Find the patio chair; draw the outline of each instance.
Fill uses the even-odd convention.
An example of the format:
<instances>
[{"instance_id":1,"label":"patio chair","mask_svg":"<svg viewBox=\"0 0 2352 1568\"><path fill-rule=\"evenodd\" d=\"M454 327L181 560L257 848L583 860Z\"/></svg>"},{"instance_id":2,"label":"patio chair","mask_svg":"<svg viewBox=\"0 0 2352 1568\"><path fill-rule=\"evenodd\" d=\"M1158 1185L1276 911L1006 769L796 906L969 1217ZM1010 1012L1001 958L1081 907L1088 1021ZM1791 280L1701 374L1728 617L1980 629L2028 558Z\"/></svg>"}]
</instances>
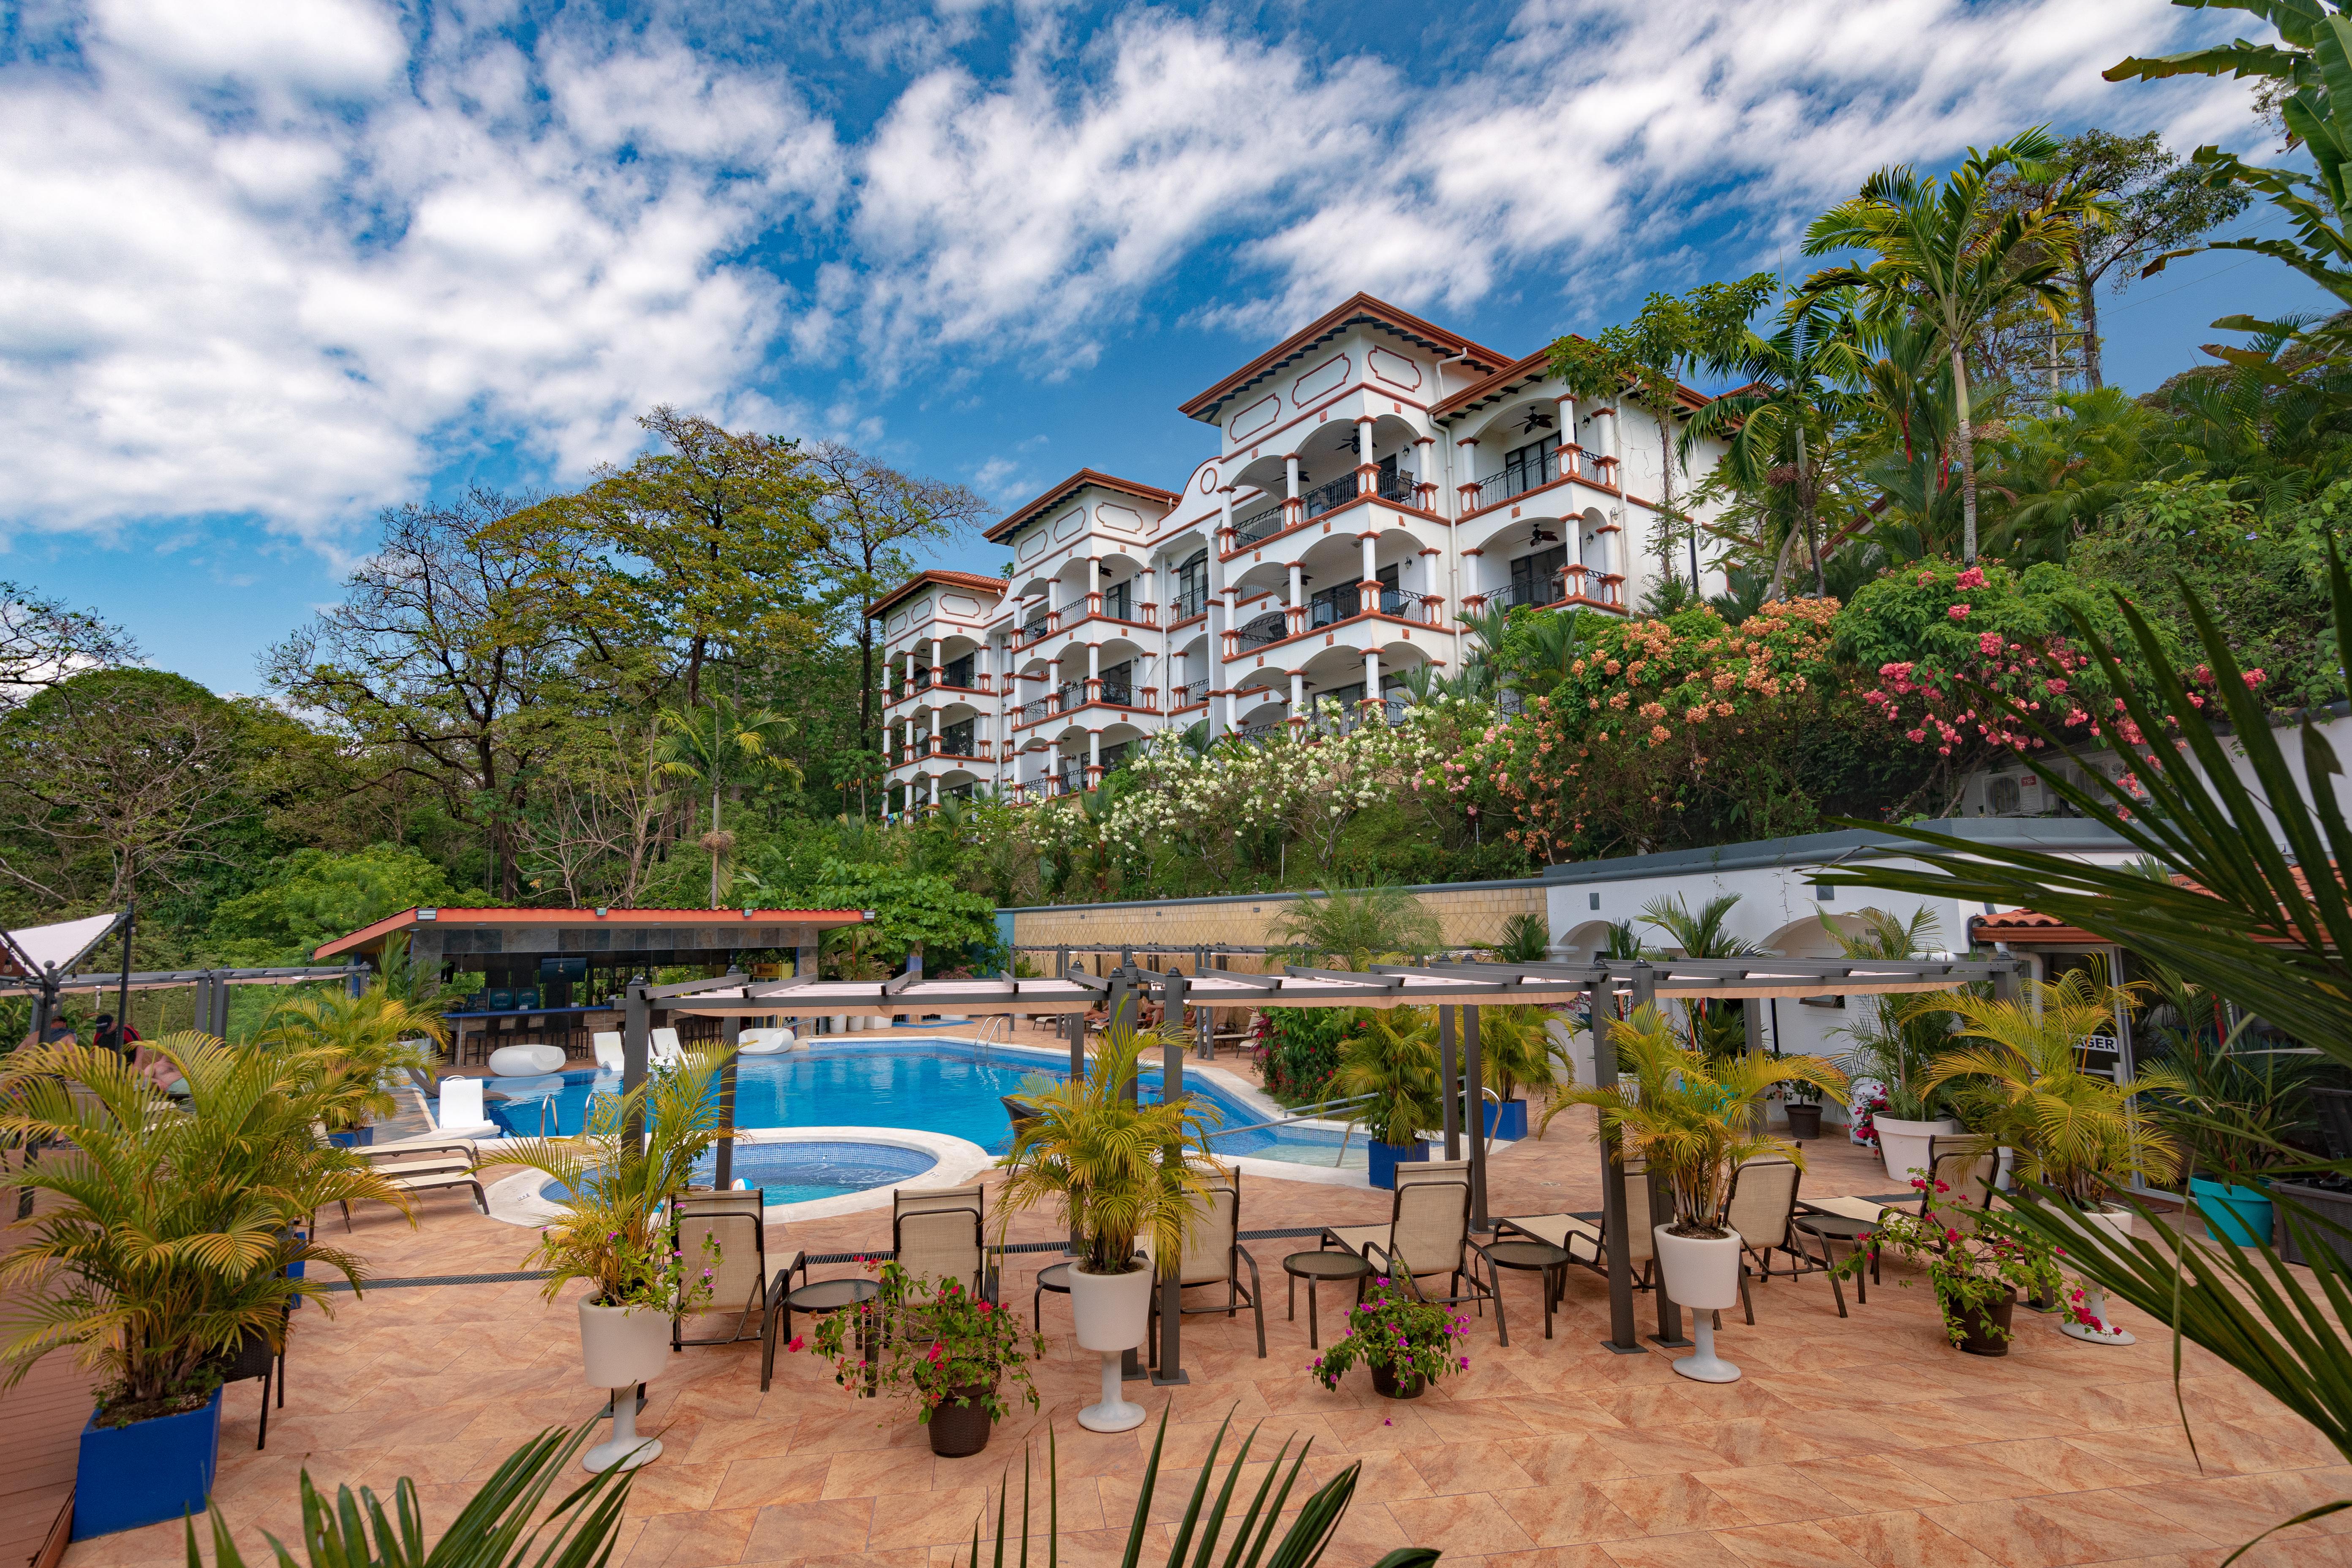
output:
<instances>
[{"instance_id":1,"label":"patio chair","mask_svg":"<svg viewBox=\"0 0 2352 1568\"><path fill-rule=\"evenodd\" d=\"M1179 1281L1180 1290L1198 1286L1224 1285L1228 1298L1224 1304L1179 1308L1181 1316L1218 1313L1233 1318L1242 1303L1251 1306L1255 1321L1259 1360L1266 1357L1264 1312L1258 1268L1252 1254L1239 1243L1239 1172L1220 1172L1207 1178L1209 1205L1187 1227ZM1150 1315L1155 1321L1160 1310L1160 1292L1155 1289L1151 1293ZM1239 1285L1239 1272L1245 1264L1252 1280L1248 1288ZM1152 1363L1156 1365L1157 1334L1150 1336ZM1143 1245L1147 1257L1153 1251L1148 1237Z\"/></svg>"},{"instance_id":2,"label":"patio chair","mask_svg":"<svg viewBox=\"0 0 2352 1568\"><path fill-rule=\"evenodd\" d=\"M1921 1194L1920 1214L1926 1215L1934 1201L1940 1197L1948 1207L1965 1207L1982 1212L1990 1210L1998 1195L1997 1180L2000 1152L1984 1139L1971 1136L1931 1136L1927 1168L1929 1185ZM1947 1189L1939 1194L1934 1188L1938 1182Z\"/></svg>"},{"instance_id":3,"label":"patio chair","mask_svg":"<svg viewBox=\"0 0 2352 1568\"><path fill-rule=\"evenodd\" d=\"M1468 1161L1399 1165L1389 1225L1324 1228L1322 1245L1356 1252L1381 1271L1409 1277L1414 1293L1427 1300L1452 1304L1469 1300L1477 1303L1482 1316L1486 1300L1495 1301L1499 1343L1507 1347L1507 1330L1494 1267L1469 1232L1470 1187ZM1446 1275L1449 1293L1441 1297L1427 1296L1421 1280ZM1487 1279L1478 1279L1477 1265L1486 1262Z\"/></svg>"},{"instance_id":4,"label":"patio chair","mask_svg":"<svg viewBox=\"0 0 2352 1568\"><path fill-rule=\"evenodd\" d=\"M671 1026L650 1029L650 1065L656 1067L675 1067L684 1063L684 1051L677 1029Z\"/></svg>"},{"instance_id":5,"label":"patio chair","mask_svg":"<svg viewBox=\"0 0 2352 1568\"><path fill-rule=\"evenodd\" d=\"M278 1347L272 1351L267 1333L248 1329L242 1338L236 1353L220 1371L223 1384L251 1380L260 1380L262 1386L257 1451L266 1448L268 1422L274 1388L278 1408L284 1405L286 1346L288 1342L291 1309L282 1309Z\"/></svg>"},{"instance_id":6,"label":"patio chair","mask_svg":"<svg viewBox=\"0 0 2352 1568\"><path fill-rule=\"evenodd\" d=\"M1747 1259L1753 1257L1761 1279L1768 1282L1772 1274L1771 1257L1776 1250L1790 1257L1789 1274L1790 1279L1817 1266L1791 1245L1790 1223L1797 1205L1801 1172L1791 1161L1775 1158L1746 1161L1735 1172L1727 1210L1727 1222L1741 1239L1743 1253L1740 1294L1748 1324L1756 1321L1747 1285Z\"/></svg>"},{"instance_id":7,"label":"patio chair","mask_svg":"<svg viewBox=\"0 0 2352 1568\"><path fill-rule=\"evenodd\" d=\"M623 1035L617 1031L599 1031L593 1034L593 1050L596 1068L601 1071L621 1072L626 1070Z\"/></svg>"},{"instance_id":8,"label":"patio chair","mask_svg":"<svg viewBox=\"0 0 2352 1568\"><path fill-rule=\"evenodd\" d=\"M982 1237L985 1195L979 1183L952 1188L929 1189L898 1188L893 1194L893 1248L900 1267L909 1275L939 1280L956 1279L991 1303L998 1300L999 1271L990 1259Z\"/></svg>"},{"instance_id":9,"label":"patio chair","mask_svg":"<svg viewBox=\"0 0 2352 1568\"><path fill-rule=\"evenodd\" d=\"M741 1031L738 1046L738 1055L746 1056L777 1054L797 1048L796 1032L787 1027L759 1027Z\"/></svg>"},{"instance_id":10,"label":"patio chair","mask_svg":"<svg viewBox=\"0 0 2352 1568\"><path fill-rule=\"evenodd\" d=\"M686 1338L684 1315L673 1317L673 1346L731 1343L762 1335L772 1296L782 1294L794 1272L806 1281L805 1252L793 1247L772 1278L769 1272L763 1190L750 1188L721 1192L688 1192L675 1194L671 1202L673 1247L690 1268L697 1267L706 1237L716 1242L719 1251L710 1304L700 1315L723 1316L741 1310L734 1331L708 1338Z\"/></svg>"}]
</instances>

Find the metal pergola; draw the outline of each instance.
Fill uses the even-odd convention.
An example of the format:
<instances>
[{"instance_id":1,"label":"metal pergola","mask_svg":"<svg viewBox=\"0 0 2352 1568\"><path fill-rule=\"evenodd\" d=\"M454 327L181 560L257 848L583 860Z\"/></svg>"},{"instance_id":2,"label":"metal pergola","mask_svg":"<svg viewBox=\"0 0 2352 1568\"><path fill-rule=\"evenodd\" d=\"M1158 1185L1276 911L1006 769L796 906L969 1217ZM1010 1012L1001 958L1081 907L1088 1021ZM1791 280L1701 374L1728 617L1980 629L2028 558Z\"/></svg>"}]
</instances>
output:
<instances>
[{"instance_id":1,"label":"metal pergola","mask_svg":"<svg viewBox=\"0 0 2352 1568\"><path fill-rule=\"evenodd\" d=\"M927 979L912 971L883 982L824 981L810 977L753 982L740 973L665 986L632 981L625 1001L623 1091L633 1091L646 1077L655 1011L719 1018L729 1056L720 1094L731 1129L733 1053L744 1018L782 1015L881 1016L940 1012L1065 1016L1074 1079L1086 1076L1085 1015L1100 1007L1115 1020L1147 1000L1180 1020L1184 1008L1247 1007L1432 1007L1437 1011L1446 1159L1461 1158L1465 1107L1485 1079L1477 1031L1480 1009L1491 1005L1582 1006L1591 1020L1664 1000L1745 1000L1817 995L1909 994L1989 984L1999 996L2013 997L2029 963L2019 960L1759 958L1720 960L1599 958L1588 963L1376 964L1362 972L1293 964L1265 975L1199 966L1193 974L1123 963L1102 978L1074 971L1047 978ZM1603 1142L1601 1170L1612 1331L1604 1345L1619 1353L1638 1353L1624 1178L1612 1142ZM1181 1362L1181 1291L1163 1280L1159 1384L1187 1382ZM1474 1131L1468 1140L1474 1231L1492 1230L1486 1192L1486 1139ZM1665 1295L1662 1278L1655 1290L1659 1344L1683 1345L1679 1307ZM1617 1083L1617 1055L1605 1029L1593 1028L1594 1082L1604 1089ZM1182 1094L1183 1049L1171 1039L1162 1058L1162 1096ZM1763 1052L1761 1010L1748 1007L1746 1049ZM719 1184L725 1187L731 1142L720 1142Z\"/></svg>"},{"instance_id":2,"label":"metal pergola","mask_svg":"<svg viewBox=\"0 0 2352 1568\"><path fill-rule=\"evenodd\" d=\"M359 994L373 975L363 965L199 969L170 971L47 974L37 980L12 976L0 977L0 998L31 994L37 1000L36 1034L64 996L86 991L98 997L110 991L121 996L131 992L192 987L195 990L197 1027L214 1036L225 1036L228 1011L228 987L234 984L289 985L322 981L341 981Z\"/></svg>"}]
</instances>

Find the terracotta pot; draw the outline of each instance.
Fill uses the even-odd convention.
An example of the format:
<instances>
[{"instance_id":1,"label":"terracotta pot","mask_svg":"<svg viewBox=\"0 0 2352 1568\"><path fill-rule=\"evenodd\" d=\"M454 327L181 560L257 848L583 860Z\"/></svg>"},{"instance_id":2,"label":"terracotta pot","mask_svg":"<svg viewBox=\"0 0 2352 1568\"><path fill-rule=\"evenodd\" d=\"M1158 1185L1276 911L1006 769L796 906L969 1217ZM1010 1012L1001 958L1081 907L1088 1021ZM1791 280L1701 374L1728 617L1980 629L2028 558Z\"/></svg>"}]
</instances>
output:
<instances>
[{"instance_id":1,"label":"terracotta pot","mask_svg":"<svg viewBox=\"0 0 2352 1568\"><path fill-rule=\"evenodd\" d=\"M672 1323L668 1314L654 1307L618 1308L583 1301L579 1306L584 1379L590 1386L608 1389L631 1387L656 1377L667 1364Z\"/></svg>"},{"instance_id":2,"label":"terracotta pot","mask_svg":"<svg viewBox=\"0 0 2352 1568\"><path fill-rule=\"evenodd\" d=\"M1387 1366L1376 1363L1370 1365L1374 1391L1380 1396L1391 1399L1407 1400L1417 1398L1423 1393L1426 1385L1424 1377L1418 1372L1402 1379Z\"/></svg>"},{"instance_id":3,"label":"terracotta pot","mask_svg":"<svg viewBox=\"0 0 2352 1568\"><path fill-rule=\"evenodd\" d=\"M1668 1296L1678 1304L1695 1310L1714 1310L1738 1307L1742 1240L1735 1231L1717 1238L1678 1237L1663 1225L1654 1227L1654 1244Z\"/></svg>"},{"instance_id":4,"label":"terracotta pot","mask_svg":"<svg viewBox=\"0 0 2352 1568\"><path fill-rule=\"evenodd\" d=\"M933 1410L926 1426L932 1452L939 1457L959 1458L979 1453L987 1446L993 1425L983 1398L991 1393L990 1385L975 1384L957 1388ZM959 1395L972 1401L968 1405L956 1404Z\"/></svg>"},{"instance_id":5,"label":"terracotta pot","mask_svg":"<svg viewBox=\"0 0 2352 1568\"><path fill-rule=\"evenodd\" d=\"M2006 1295L1982 1305L1955 1307L1945 1301L1946 1310L1959 1320L1963 1336L1958 1348L1965 1353L1984 1356L2004 1356L2009 1354L2012 1318L2017 1305L2016 1292L2012 1289Z\"/></svg>"},{"instance_id":6,"label":"terracotta pot","mask_svg":"<svg viewBox=\"0 0 2352 1568\"><path fill-rule=\"evenodd\" d=\"M1097 1352L1124 1351L1142 1344L1148 1333L1150 1294L1155 1278L1150 1266L1138 1259L1123 1273L1095 1276L1074 1263L1067 1277L1077 1344L1083 1349Z\"/></svg>"}]
</instances>

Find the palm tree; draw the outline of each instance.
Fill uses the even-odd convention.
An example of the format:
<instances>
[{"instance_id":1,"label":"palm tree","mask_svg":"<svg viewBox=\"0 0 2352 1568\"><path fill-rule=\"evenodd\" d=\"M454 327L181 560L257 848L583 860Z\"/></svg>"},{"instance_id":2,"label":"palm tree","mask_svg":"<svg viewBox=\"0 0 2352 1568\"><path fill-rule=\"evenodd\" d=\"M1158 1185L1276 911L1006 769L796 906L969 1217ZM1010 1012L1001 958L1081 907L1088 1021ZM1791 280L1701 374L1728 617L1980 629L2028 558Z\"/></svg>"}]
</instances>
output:
<instances>
[{"instance_id":1,"label":"palm tree","mask_svg":"<svg viewBox=\"0 0 2352 1568\"><path fill-rule=\"evenodd\" d=\"M1434 1019L1428 1008L1360 1009L1360 1028L1342 1041L1333 1086L1343 1097L1370 1097L1352 1116L1379 1141L1393 1146L1412 1142L1423 1128L1435 1125L1442 1116L1439 1062L1434 1042Z\"/></svg>"},{"instance_id":2,"label":"palm tree","mask_svg":"<svg viewBox=\"0 0 2352 1568\"><path fill-rule=\"evenodd\" d=\"M1801 293L1814 297L1849 289L1871 313L1889 318L1916 313L1932 327L1952 367L1957 404L1956 457L1962 470L1964 558L1973 563L1977 555L1977 489L1965 357L1986 320L2009 302L2031 297L2060 324L2068 298L2063 269L2079 222L2095 221L2102 210L2093 197L2071 184L2055 190L2040 206L1998 215L1990 185L1993 174L2012 164L2025 174L2060 150L2058 142L2039 127L1970 157L1947 179L1921 179L1907 164L1873 174L1857 196L1825 213L1808 228L1802 250L1811 257L1854 247L1876 254L1867 265L1830 267L1808 278Z\"/></svg>"},{"instance_id":3,"label":"palm tree","mask_svg":"<svg viewBox=\"0 0 2352 1568\"><path fill-rule=\"evenodd\" d=\"M1325 958L1336 959L1342 967L1361 971L1377 962L1425 956L1442 944L1444 932L1436 916L1400 885L1376 881L1357 891L1325 888L1314 896L1299 898L1273 930L1281 943L1271 955L1287 963L1310 963Z\"/></svg>"},{"instance_id":4,"label":"palm tree","mask_svg":"<svg viewBox=\"0 0 2352 1568\"><path fill-rule=\"evenodd\" d=\"M1937 1054L1950 1045L1949 1016L1939 992L1907 999L1890 995L1860 999L1855 1023L1836 1031L1853 1043L1854 1049L1837 1062L1851 1076L1878 1079L1886 1088L1890 1114L1902 1120L1934 1120L1927 1082ZM1863 927L1859 932L1847 931L1823 914L1818 917L1824 931L1848 958L1862 960L1914 958L1926 953L1940 938L1940 924L1932 909L1917 909L1907 920L1872 906L1851 917Z\"/></svg>"},{"instance_id":5,"label":"palm tree","mask_svg":"<svg viewBox=\"0 0 2352 1568\"><path fill-rule=\"evenodd\" d=\"M1724 468L1734 481L1750 489L1785 489L1795 503L1805 548L1813 563L1817 596L1826 593L1818 533L1819 481L1832 433L1851 416L1861 399L1850 388L1863 378L1850 299L1826 293L1792 299L1778 331L1767 339L1744 322L1727 340L1710 346L1702 358L1706 370L1748 383L1695 412L1682 437L1685 449L1702 437L1727 440ZM1780 599L1798 530L1791 529L1780 545L1763 602Z\"/></svg>"},{"instance_id":6,"label":"palm tree","mask_svg":"<svg viewBox=\"0 0 2352 1568\"><path fill-rule=\"evenodd\" d=\"M1762 950L1727 930L1727 916L1739 900L1738 894L1726 894L1708 900L1694 916L1680 897L1654 900L1642 909L1643 922L1667 934L1684 957L1695 959L1728 959L1758 955ZM1711 997L1679 1002L1684 1014L1686 1035L1692 1046L1712 1056L1734 1054L1745 1047L1745 1015L1736 1015ZM1738 1016L1741 1034L1736 1038L1729 1034L1730 1022Z\"/></svg>"},{"instance_id":7,"label":"palm tree","mask_svg":"<svg viewBox=\"0 0 2352 1568\"><path fill-rule=\"evenodd\" d=\"M280 1003L264 1018L259 1043L310 1058L310 1074L320 1100L320 1119L332 1131L342 1131L394 1114L398 1103L384 1085L385 1076L405 1068L425 1068L431 1064L424 1045L446 1043L446 1028L438 1016L393 995L384 979L380 978L358 998L339 994L304 996Z\"/></svg>"},{"instance_id":8,"label":"palm tree","mask_svg":"<svg viewBox=\"0 0 2352 1568\"><path fill-rule=\"evenodd\" d=\"M2112 1027L2117 998L2145 987L2109 988L2079 969L2050 984L2025 982L2025 996L2014 1002L1953 993L1938 1002L1962 1022L1958 1037L1985 1042L1938 1057L1922 1091L1952 1084L1985 1144L2015 1148L2027 1157L2020 1174L2052 1188L2076 1207L2087 1207L2136 1176L2162 1184L2179 1173L2179 1148L2134 1098L2156 1089L2182 1095L2194 1089L2168 1068L2151 1068L2126 1083L2084 1069L2083 1039Z\"/></svg>"},{"instance_id":9,"label":"palm tree","mask_svg":"<svg viewBox=\"0 0 2352 1568\"><path fill-rule=\"evenodd\" d=\"M1782 1139L1760 1132L1762 1101L1777 1084L1808 1082L1832 1093L1843 1093L1845 1080L1833 1066L1815 1057L1753 1055L1718 1060L1685 1048L1655 1005L1643 1005L1626 1021L1608 1025L1623 1076L1612 1087L1568 1087L1556 1093L1542 1127L1568 1105L1591 1104L1599 1110L1599 1136L1617 1135L1621 1161L1641 1158L1651 1169L1666 1173L1674 1194L1677 1233L1720 1228L1733 1175L1742 1162L1775 1153L1803 1166L1801 1152Z\"/></svg>"},{"instance_id":10,"label":"palm tree","mask_svg":"<svg viewBox=\"0 0 2352 1568\"><path fill-rule=\"evenodd\" d=\"M1533 963L1544 962L1549 950L1550 936L1545 917L1541 913L1524 912L1507 918L1500 939L1488 950L1496 962L1510 963Z\"/></svg>"},{"instance_id":11,"label":"palm tree","mask_svg":"<svg viewBox=\"0 0 2352 1568\"><path fill-rule=\"evenodd\" d=\"M666 775L685 777L708 785L712 810L711 830L700 841L710 854L710 908L719 908L720 859L733 842L720 826L722 789L734 763L746 772L763 771L780 773L797 784L801 770L788 759L776 754L772 748L793 733L795 721L767 708L745 708L729 697L712 694L707 717L689 710L663 709L656 717L661 731L659 771Z\"/></svg>"}]
</instances>

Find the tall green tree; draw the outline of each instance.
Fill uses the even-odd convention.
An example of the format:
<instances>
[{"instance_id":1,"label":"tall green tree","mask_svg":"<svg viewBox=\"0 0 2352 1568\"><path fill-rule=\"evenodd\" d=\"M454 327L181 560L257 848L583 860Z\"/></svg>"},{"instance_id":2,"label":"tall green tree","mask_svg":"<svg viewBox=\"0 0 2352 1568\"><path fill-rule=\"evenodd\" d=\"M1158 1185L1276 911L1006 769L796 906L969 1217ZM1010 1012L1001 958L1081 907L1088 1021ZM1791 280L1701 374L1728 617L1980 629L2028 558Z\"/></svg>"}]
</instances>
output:
<instances>
[{"instance_id":1,"label":"tall green tree","mask_svg":"<svg viewBox=\"0 0 2352 1568\"><path fill-rule=\"evenodd\" d=\"M2214 182L2205 171L2168 151L2159 132L2130 137L2095 128L2062 141L2033 179L2011 167L1994 179L1995 200L2004 210L2035 211L2070 184L2098 194L2105 221L2074 226L2066 251L2064 271L2081 335L2080 361L2087 385L2095 390L2105 385L2096 292L2112 272L2120 289L2159 254L2188 244L2243 212L2251 198L2242 188Z\"/></svg>"},{"instance_id":2,"label":"tall green tree","mask_svg":"<svg viewBox=\"0 0 2352 1568\"><path fill-rule=\"evenodd\" d=\"M1593 340L1570 334L1554 342L1549 352L1549 368L1578 399L1634 397L1655 410L1660 430L1661 485L1657 549L1662 561L1670 561L1678 531L1686 531L1693 595L1701 595L1696 527L1685 530L1675 502L1675 422L1682 406L1681 373L1699 360L1709 345L1722 342L1746 322L1777 287L1769 274L1757 274L1735 283L1705 285L1685 296L1653 292L1632 321L1610 327Z\"/></svg>"},{"instance_id":3,"label":"tall green tree","mask_svg":"<svg viewBox=\"0 0 2352 1568\"><path fill-rule=\"evenodd\" d=\"M1832 294L1797 298L1769 338L1744 321L1701 348L1700 360L1711 373L1736 380L1737 387L1693 414L1685 439L1713 437L1727 441L1725 472L1733 481L1758 492L1780 491L1792 502L1796 523L1780 540L1764 601L1781 597L1794 544L1801 536L1812 564L1816 595L1827 593L1817 527L1822 472L1831 444L1854 412L1860 397L1853 389L1862 375L1849 302Z\"/></svg>"},{"instance_id":4,"label":"tall green tree","mask_svg":"<svg viewBox=\"0 0 2352 1568\"><path fill-rule=\"evenodd\" d=\"M908 475L844 444L824 441L808 449L807 462L824 486L814 503L814 549L829 573L833 597L858 653L859 689L856 752L878 752L875 710L877 697L876 625L865 611L874 600L914 573L909 549L945 545L968 531L991 510L985 500L962 486ZM858 784L863 810L864 781Z\"/></svg>"},{"instance_id":5,"label":"tall green tree","mask_svg":"<svg viewBox=\"0 0 2352 1568\"><path fill-rule=\"evenodd\" d=\"M2146 271L2158 272L2171 259L2203 249L2244 251L2271 257L2289 266L2352 306L2352 22L2339 0L2173 0L2189 8L2242 11L2276 29L2277 42L2235 39L2231 43L2164 57L2129 58L2105 72L2106 80L2159 80L2189 76L2251 80L2271 89L2291 142L2308 152L2314 171L2252 165L2210 144L2198 149L2191 161L2217 185L2232 185L2263 197L2291 222L2291 237L2241 237L2169 250L2157 257Z\"/></svg>"},{"instance_id":6,"label":"tall green tree","mask_svg":"<svg viewBox=\"0 0 2352 1568\"><path fill-rule=\"evenodd\" d=\"M537 770L559 746L579 698L576 661L583 647L582 628L549 580L550 540L529 541L512 522L534 510L530 502L477 489L443 506L406 506L385 513L381 544L346 581L344 599L269 649L262 662L267 680L289 701L323 715L346 742L374 761L367 783L409 775L429 785L451 820L473 826L485 852L484 888L511 903L520 895L520 821L531 805ZM558 572L578 568L572 557L557 556Z\"/></svg>"},{"instance_id":7,"label":"tall green tree","mask_svg":"<svg viewBox=\"0 0 2352 1568\"><path fill-rule=\"evenodd\" d=\"M708 788L712 815L710 830L702 841L710 857L709 908L719 909L720 862L732 843L721 825L722 795L729 781L757 773L799 774L797 767L776 751L796 728L792 720L767 708L748 708L725 696L714 695L703 709L664 709L656 716L663 735L657 748L663 775L689 779Z\"/></svg>"},{"instance_id":8,"label":"tall green tree","mask_svg":"<svg viewBox=\"0 0 2352 1568\"><path fill-rule=\"evenodd\" d=\"M1933 329L1951 366L1956 403L1956 452L1963 490L1963 554L1972 563L1978 553L1978 492L1966 359L1986 321L2002 306L2024 297L2037 299L2054 323L2069 302L2063 262L2079 224L2097 220L2101 210L2079 184L2066 184L2033 208L2001 214L1992 197L1991 180L1997 172L2015 165L2035 178L2059 143L2038 128L1970 156L1947 178L1921 178L1908 165L1882 170L1868 178L1859 195L1819 217L1807 230L1803 249L1810 257L1853 249L1872 253L1868 263L1828 267L1808 278L1802 291L1811 296L1851 289L1864 310L1885 316L1919 316Z\"/></svg>"},{"instance_id":9,"label":"tall green tree","mask_svg":"<svg viewBox=\"0 0 2352 1568\"><path fill-rule=\"evenodd\" d=\"M61 601L14 582L0 578L0 710L9 707L87 668L117 666L136 661L139 656L135 640L92 611L70 609Z\"/></svg>"}]
</instances>

